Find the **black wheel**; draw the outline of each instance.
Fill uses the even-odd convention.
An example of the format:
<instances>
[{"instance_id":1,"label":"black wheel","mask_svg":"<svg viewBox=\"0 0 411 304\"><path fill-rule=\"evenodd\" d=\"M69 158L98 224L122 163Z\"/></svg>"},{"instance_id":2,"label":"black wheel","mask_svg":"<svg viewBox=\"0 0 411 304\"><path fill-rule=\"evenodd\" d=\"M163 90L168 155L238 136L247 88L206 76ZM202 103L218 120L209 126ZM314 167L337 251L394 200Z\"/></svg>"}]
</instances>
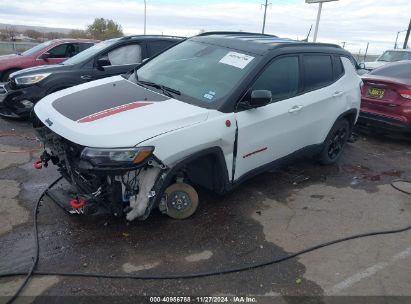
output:
<instances>
[{"instance_id":1,"label":"black wheel","mask_svg":"<svg viewBox=\"0 0 411 304\"><path fill-rule=\"evenodd\" d=\"M9 78L10 74L14 73L15 72L19 70L17 69L14 69L6 71L2 74L1 81L3 82L7 82Z\"/></svg>"},{"instance_id":2,"label":"black wheel","mask_svg":"<svg viewBox=\"0 0 411 304\"><path fill-rule=\"evenodd\" d=\"M199 201L197 192L192 186L184 183L175 183L167 188L165 192L167 200L167 215L175 219L185 219L191 216L197 209Z\"/></svg>"},{"instance_id":3,"label":"black wheel","mask_svg":"<svg viewBox=\"0 0 411 304\"><path fill-rule=\"evenodd\" d=\"M350 135L350 125L346 119L342 119L337 122L334 125L326 139L324 148L319 156L319 162L324 165L328 165L336 163L341 156L345 145Z\"/></svg>"}]
</instances>

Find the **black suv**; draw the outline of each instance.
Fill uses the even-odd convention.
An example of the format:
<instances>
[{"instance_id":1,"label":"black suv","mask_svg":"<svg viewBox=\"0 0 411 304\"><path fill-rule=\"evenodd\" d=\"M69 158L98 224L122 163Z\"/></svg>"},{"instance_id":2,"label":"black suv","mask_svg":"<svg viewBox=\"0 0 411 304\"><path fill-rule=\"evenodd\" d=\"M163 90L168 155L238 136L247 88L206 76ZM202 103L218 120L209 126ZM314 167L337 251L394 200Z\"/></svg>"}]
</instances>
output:
<instances>
[{"instance_id":1,"label":"black suv","mask_svg":"<svg viewBox=\"0 0 411 304\"><path fill-rule=\"evenodd\" d=\"M112 39L101 42L69 59L60 64L46 66L42 66L21 70L10 75L9 82L4 85L5 95L2 104L0 101L0 116L11 118L24 118L28 117L35 103L47 95L54 92L86 82L102 78L126 73L132 70L144 60L160 53L164 50L183 40L181 37L167 36L128 36L126 37Z\"/></svg>"}]
</instances>

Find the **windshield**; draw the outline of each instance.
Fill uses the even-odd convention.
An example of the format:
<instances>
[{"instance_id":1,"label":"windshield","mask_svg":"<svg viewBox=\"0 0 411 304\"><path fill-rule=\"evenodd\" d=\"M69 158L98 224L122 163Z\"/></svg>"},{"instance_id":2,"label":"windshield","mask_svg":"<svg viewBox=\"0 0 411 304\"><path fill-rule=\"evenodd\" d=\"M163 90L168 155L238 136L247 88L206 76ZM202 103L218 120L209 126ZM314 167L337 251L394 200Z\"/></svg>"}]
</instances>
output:
<instances>
[{"instance_id":1,"label":"windshield","mask_svg":"<svg viewBox=\"0 0 411 304\"><path fill-rule=\"evenodd\" d=\"M386 51L376 60L378 61L393 62L403 60L411 60L411 52L397 51Z\"/></svg>"},{"instance_id":2,"label":"windshield","mask_svg":"<svg viewBox=\"0 0 411 304\"><path fill-rule=\"evenodd\" d=\"M250 55L240 51L236 51L224 47L197 42L189 41L185 41L170 49L148 62L136 71L139 81L150 82L170 88L179 93L179 99L186 102L195 104L203 107L216 109L226 101L232 91L242 79L258 61L254 54ZM130 76L130 80L135 80L134 76Z\"/></svg>"},{"instance_id":3,"label":"windshield","mask_svg":"<svg viewBox=\"0 0 411 304\"><path fill-rule=\"evenodd\" d=\"M21 55L25 56L29 56L33 55L39 51L45 48L50 45L55 41L51 40L50 40L37 45L22 53Z\"/></svg>"},{"instance_id":4,"label":"windshield","mask_svg":"<svg viewBox=\"0 0 411 304\"><path fill-rule=\"evenodd\" d=\"M68 59L63 62L64 65L72 65L77 64L89 59L102 50L114 44L119 39L111 39L99 43L87 49Z\"/></svg>"}]
</instances>

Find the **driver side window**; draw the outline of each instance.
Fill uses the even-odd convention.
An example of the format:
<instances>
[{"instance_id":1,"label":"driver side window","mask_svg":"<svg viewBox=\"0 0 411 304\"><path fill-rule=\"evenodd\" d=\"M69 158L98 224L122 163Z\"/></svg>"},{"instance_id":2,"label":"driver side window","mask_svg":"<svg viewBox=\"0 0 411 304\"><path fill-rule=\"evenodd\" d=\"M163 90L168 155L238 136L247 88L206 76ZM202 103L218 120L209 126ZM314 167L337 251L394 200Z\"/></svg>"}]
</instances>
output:
<instances>
[{"instance_id":1,"label":"driver side window","mask_svg":"<svg viewBox=\"0 0 411 304\"><path fill-rule=\"evenodd\" d=\"M268 90L272 92L272 100L274 102L290 98L298 94L300 79L299 64L299 60L297 56L293 56L289 57L283 57L275 60L271 63L269 65L257 79L250 89L249 96L253 90Z\"/></svg>"}]
</instances>

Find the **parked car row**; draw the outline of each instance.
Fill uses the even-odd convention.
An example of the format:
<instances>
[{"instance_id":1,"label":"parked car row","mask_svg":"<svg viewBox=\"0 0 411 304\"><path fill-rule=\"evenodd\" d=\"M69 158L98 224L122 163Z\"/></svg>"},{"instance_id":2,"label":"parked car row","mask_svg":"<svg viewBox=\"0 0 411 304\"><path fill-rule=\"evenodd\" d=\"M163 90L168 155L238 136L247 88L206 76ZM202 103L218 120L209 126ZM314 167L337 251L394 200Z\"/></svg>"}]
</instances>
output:
<instances>
[{"instance_id":1,"label":"parked car row","mask_svg":"<svg viewBox=\"0 0 411 304\"><path fill-rule=\"evenodd\" d=\"M125 73L133 69L144 60L155 55L183 39L178 37L156 36L130 36L102 41L77 54L64 61L51 59L50 52L56 53L56 48L67 47L74 43L65 42L53 48L47 47L40 52L34 52L34 48L26 52L35 54L32 59L46 56L49 64L17 71L9 75L9 80L3 87L3 101L0 110L0 116L12 118L23 118L29 115L35 103L47 95L66 88L93 80ZM57 42L50 44L55 46Z\"/></svg>"},{"instance_id":2,"label":"parked car row","mask_svg":"<svg viewBox=\"0 0 411 304\"><path fill-rule=\"evenodd\" d=\"M0 114L9 117L26 117L31 111L34 128L46 148L34 167L39 168L51 162L74 188L75 198L66 202L60 202L70 213L91 214L102 208L117 216L124 216L129 220L145 220L154 208L176 219L185 219L195 212L199 203L198 186L221 194L231 191L256 174L301 157L311 157L325 165L337 162L356 122L369 126L398 127L401 132L409 131L411 107L410 61L391 64L377 69L360 78L357 73L358 66L351 54L337 45L300 42L269 35L239 32L210 32L187 38L156 36L132 36L100 42L58 65L37 67L13 73L4 88L5 96Z\"/></svg>"}]
</instances>

